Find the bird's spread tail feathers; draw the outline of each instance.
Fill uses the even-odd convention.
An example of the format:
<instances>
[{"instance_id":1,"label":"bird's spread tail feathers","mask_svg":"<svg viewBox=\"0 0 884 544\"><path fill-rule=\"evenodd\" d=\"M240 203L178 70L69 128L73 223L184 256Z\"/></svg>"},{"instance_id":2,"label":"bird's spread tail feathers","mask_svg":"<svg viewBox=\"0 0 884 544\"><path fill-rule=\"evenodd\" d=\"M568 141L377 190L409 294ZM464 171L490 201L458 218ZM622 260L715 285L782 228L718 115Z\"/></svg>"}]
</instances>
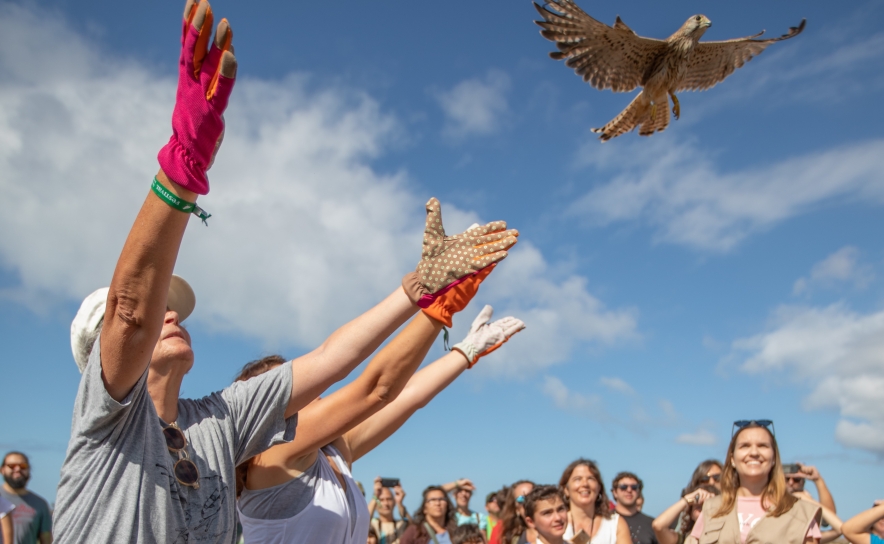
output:
<instances>
[{"instance_id":1,"label":"bird's spread tail feathers","mask_svg":"<svg viewBox=\"0 0 884 544\"><path fill-rule=\"evenodd\" d=\"M625 109L618 114L615 118L603 127L592 129L596 133L600 133L600 140L606 141L640 127L639 134L643 136L648 136L658 131L663 131L668 125L670 120L668 99L659 100L654 107L644 92L640 92Z\"/></svg>"}]
</instances>

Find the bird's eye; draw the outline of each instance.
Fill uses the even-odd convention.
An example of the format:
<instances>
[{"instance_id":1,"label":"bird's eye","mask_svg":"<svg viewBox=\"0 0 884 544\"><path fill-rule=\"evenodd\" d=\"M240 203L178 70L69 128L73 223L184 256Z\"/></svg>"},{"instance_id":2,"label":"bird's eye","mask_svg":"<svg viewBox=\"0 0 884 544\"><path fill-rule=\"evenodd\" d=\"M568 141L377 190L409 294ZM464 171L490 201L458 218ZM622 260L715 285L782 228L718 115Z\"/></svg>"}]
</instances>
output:
<instances>
[{"instance_id":1,"label":"bird's eye","mask_svg":"<svg viewBox=\"0 0 884 544\"><path fill-rule=\"evenodd\" d=\"M700 20L701 22L701 16L697 15L695 18L695 20L699 22Z\"/></svg>"}]
</instances>

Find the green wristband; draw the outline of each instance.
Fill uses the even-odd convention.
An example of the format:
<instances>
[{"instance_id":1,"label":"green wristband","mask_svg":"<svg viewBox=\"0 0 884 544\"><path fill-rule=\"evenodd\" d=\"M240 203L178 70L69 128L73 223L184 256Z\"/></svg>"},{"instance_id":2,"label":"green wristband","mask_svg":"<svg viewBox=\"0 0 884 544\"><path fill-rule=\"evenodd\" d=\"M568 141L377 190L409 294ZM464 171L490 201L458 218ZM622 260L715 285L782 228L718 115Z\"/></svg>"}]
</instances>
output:
<instances>
[{"instance_id":1,"label":"green wristband","mask_svg":"<svg viewBox=\"0 0 884 544\"><path fill-rule=\"evenodd\" d=\"M185 213L191 213L200 218L205 225L207 225L207 219L212 216L194 203L182 199L170 191L158 181L155 176L151 185L152 191L162 200L172 208Z\"/></svg>"}]
</instances>

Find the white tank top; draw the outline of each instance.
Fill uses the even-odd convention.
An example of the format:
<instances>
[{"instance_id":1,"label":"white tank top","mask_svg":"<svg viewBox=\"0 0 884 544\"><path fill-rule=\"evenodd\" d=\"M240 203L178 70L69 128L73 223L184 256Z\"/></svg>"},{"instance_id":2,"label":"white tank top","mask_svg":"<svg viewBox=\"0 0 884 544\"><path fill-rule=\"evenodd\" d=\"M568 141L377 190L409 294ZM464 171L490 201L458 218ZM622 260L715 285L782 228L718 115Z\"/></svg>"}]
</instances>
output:
<instances>
[{"instance_id":1,"label":"white tank top","mask_svg":"<svg viewBox=\"0 0 884 544\"><path fill-rule=\"evenodd\" d=\"M590 544L616 544L616 538L619 519L619 514L615 512L610 519L603 518L598 531L591 539ZM569 523L563 536L565 540L569 541L575 536L573 523Z\"/></svg>"},{"instance_id":2,"label":"white tank top","mask_svg":"<svg viewBox=\"0 0 884 544\"><path fill-rule=\"evenodd\" d=\"M294 479L268 489L251 491L245 490L237 507L243 530L243 535L245 543L280 544L365 544L368 535L369 519L367 504L340 453L332 446L326 446L320 450L315 463L305 474L312 473L313 477L309 486L305 487L302 479ZM246 516L241 508L242 502L246 495L253 504L287 494L286 486L301 489L312 489L313 497L295 516L278 519L264 519ZM346 490L342 487L325 454L331 456L346 483ZM263 516L264 512L256 512L248 509L252 516ZM266 517L275 517L269 512Z\"/></svg>"}]
</instances>

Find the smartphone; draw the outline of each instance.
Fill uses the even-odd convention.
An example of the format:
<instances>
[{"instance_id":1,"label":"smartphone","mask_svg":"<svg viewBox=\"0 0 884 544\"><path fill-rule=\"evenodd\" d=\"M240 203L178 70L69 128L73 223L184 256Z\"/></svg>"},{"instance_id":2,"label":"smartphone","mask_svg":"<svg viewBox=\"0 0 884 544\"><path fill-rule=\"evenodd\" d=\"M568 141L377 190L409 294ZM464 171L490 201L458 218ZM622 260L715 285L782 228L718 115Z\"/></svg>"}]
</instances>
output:
<instances>
[{"instance_id":1,"label":"smartphone","mask_svg":"<svg viewBox=\"0 0 884 544\"><path fill-rule=\"evenodd\" d=\"M574 536L571 541L572 544L588 544L591 540L591 538L582 528L579 533Z\"/></svg>"},{"instance_id":2,"label":"smartphone","mask_svg":"<svg viewBox=\"0 0 884 544\"><path fill-rule=\"evenodd\" d=\"M783 467L784 474L790 475L791 474L795 474L800 472L800 466L797 464L784 464Z\"/></svg>"},{"instance_id":3,"label":"smartphone","mask_svg":"<svg viewBox=\"0 0 884 544\"><path fill-rule=\"evenodd\" d=\"M381 478L380 482L382 487L391 488L395 487L400 485L400 478Z\"/></svg>"}]
</instances>

